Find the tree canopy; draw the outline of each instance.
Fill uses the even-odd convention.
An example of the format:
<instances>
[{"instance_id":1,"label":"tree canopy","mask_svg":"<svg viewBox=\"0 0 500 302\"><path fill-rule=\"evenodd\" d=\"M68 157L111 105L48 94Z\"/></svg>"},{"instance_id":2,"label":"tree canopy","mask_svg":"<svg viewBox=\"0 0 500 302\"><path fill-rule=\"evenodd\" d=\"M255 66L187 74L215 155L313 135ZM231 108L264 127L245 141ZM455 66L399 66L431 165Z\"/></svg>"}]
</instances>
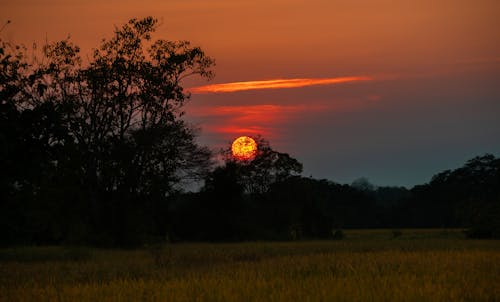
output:
<instances>
[{"instance_id":1,"label":"tree canopy","mask_svg":"<svg viewBox=\"0 0 500 302\"><path fill-rule=\"evenodd\" d=\"M230 171L234 170L236 174L233 178L241 185L243 190L247 193L263 193L267 192L272 184L283 181L290 177L298 175L302 172L303 167L301 163L286 153L279 152L272 149L269 142L260 136L254 138L257 144L257 150L255 156L250 160L241 160L233 156L230 146L222 151L224 164L217 170L226 169ZM211 186L211 178L207 178L207 185Z\"/></svg>"},{"instance_id":2,"label":"tree canopy","mask_svg":"<svg viewBox=\"0 0 500 302\"><path fill-rule=\"evenodd\" d=\"M104 39L99 47L93 50L88 62L82 58L79 47L69 39L43 45L42 57L28 63L23 47L14 47L3 41L0 50L0 91L2 111L2 160L7 168L2 173L2 185L6 187L7 201L23 194L30 194L30 201L45 209L49 200L61 202L52 207L64 207L66 198L78 203L83 211L75 219L88 228L85 232L97 239L97 234L109 235L110 229L123 230L122 222L113 223L112 216L126 206L137 207L137 203L144 205L144 199L161 201L178 191L181 181L203 178L210 168L211 160L208 148L198 146L195 141L196 130L184 121L182 107L190 95L182 88L182 79L195 75L210 79L213 75L214 61L198 47L193 47L186 41L153 40L152 36L159 23L155 18L148 17L143 19L133 19L115 31L111 39ZM42 225L25 226L27 230L42 227ZM62 234L53 240L74 235ZM45 211L53 213L52 208ZM25 169L18 171L25 164ZM85 234L74 234L79 237Z\"/></svg>"}]
</instances>

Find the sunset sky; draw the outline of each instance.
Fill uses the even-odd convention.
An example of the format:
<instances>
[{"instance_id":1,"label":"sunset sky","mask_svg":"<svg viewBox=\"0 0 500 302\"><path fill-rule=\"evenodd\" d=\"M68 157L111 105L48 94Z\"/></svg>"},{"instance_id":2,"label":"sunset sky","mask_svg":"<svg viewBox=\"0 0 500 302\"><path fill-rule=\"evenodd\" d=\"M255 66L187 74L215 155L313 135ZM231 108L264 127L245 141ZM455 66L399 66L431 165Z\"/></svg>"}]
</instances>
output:
<instances>
[{"instance_id":1,"label":"sunset sky","mask_svg":"<svg viewBox=\"0 0 500 302\"><path fill-rule=\"evenodd\" d=\"M201 128L200 142L214 149L227 146L237 136L262 134L276 150L290 154L304 164L304 175L346 183L363 176L378 185L403 185L408 187L426 182L437 172L458 167L473 156L489 153L500 155L500 0L421 0L417 1L367 0L263 0L245 1L223 0L206 1L196 0L111 0L0 0L0 28L8 20L12 21L0 34L3 40L28 45L63 39L69 35L85 54L98 45L101 39L110 37L115 26L119 26L132 17L155 16L162 23L155 37L173 40L189 40L216 60L215 77L211 82L192 78L184 84L193 94L186 108L186 119Z\"/></svg>"}]
</instances>

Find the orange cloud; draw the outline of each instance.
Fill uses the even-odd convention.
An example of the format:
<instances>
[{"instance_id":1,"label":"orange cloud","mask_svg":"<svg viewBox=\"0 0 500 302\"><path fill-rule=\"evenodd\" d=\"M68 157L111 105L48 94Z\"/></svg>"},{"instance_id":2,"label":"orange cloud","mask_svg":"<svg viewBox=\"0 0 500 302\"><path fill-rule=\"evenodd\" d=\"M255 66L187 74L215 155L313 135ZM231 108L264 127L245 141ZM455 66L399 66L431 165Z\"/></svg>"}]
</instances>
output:
<instances>
[{"instance_id":1,"label":"orange cloud","mask_svg":"<svg viewBox=\"0 0 500 302\"><path fill-rule=\"evenodd\" d=\"M223 93L250 90L273 89L278 89L295 88L318 85L327 85L351 82L364 81L369 81L374 79L372 77L364 76L352 76L350 77L320 78L309 78L287 79L262 80L258 81L233 82L201 86L189 89L191 93L195 94L212 93Z\"/></svg>"},{"instance_id":2,"label":"orange cloud","mask_svg":"<svg viewBox=\"0 0 500 302\"><path fill-rule=\"evenodd\" d=\"M291 120L295 118L296 114L307 112L324 110L329 107L322 105L277 105L265 104L263 105L224 106L205 108L198 111L194 110L194 114L200 116L207 116L216 117L216 121L205 124L204 129L209 132L221 133L232 137L236 135L254 135L261 134L268 138L272 138L279 127Z\"/></svg>"},{"instance_id":3,"label":"orange cloud","mask_svg":"<svg viewBox=\"0 0 500 302\"><path fill-rule=\"evenodd\" d=\"M308 125L308 121L314 120L320 114L327 114L331 116L330 118L335 118L334 113L348 112L366 107L375 105L383 97L375 94L370 94L359 98L337 99L328 99L309 102L306 104L267 104L251 105L247 104L237 105L224 105L214 106L210 104L190 104L189 112L195 122L201 124L204 134L213 138L220 139L218 147L224 148L228 142L239 136L246 135L255 136L259 134L272 141L277 142L291 135L296 124Z\"/></svg>"}]
</instances>

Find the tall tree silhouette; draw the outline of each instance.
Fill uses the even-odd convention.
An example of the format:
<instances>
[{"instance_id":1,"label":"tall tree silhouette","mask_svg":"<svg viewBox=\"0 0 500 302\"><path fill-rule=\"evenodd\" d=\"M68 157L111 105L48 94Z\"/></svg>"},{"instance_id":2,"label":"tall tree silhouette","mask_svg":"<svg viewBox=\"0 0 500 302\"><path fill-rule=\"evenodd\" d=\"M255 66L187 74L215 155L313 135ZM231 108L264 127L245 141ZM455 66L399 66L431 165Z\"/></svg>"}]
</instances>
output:
<instances>
[{"instance_id":1,"label":"tall tree silhouette","mask_svg":"<svg viewBox=\"0 0 500 302\"><path fill-rule=\"evenodd\" d=\"M152 36L159 22L151 16L143 19L133 19L121 27L116 29L112 38L103 41L100 47L94 50L88 62L84 62L80 55L80 49L68 39L43 46L43 57L30 65L23 60L22 53L6 54L6 47L2 47L1 60L2 67L0 92L2 97L2 105L14 112L40 111L40 108L50 108L55 114L42 116L42 120L52 122L52 126L42 125L40 129L47 130L46 146L52 147L60 142L64 151L59 158L51 159L50 164L61 172L68 172L68 177L60 181L75 183L88 212L81 215L88 218L87 224L95 231L106 229L111 220L120 221L121 209L137 204L137 200L157 202L175 193L183 180L203 178L210 166L210 153L208 149L198 146L195 141L196 130L182 120L182 107L191 95L182 88L182 80L189 76L196 75L209 79L213 76L211 69L214 63L200 48L191 46L187 41L152 40ZM143 205L138 213L147 211L148 207ZM61 126L64 133L55 127L56 123Z\"/></svg>"}]
</instances>

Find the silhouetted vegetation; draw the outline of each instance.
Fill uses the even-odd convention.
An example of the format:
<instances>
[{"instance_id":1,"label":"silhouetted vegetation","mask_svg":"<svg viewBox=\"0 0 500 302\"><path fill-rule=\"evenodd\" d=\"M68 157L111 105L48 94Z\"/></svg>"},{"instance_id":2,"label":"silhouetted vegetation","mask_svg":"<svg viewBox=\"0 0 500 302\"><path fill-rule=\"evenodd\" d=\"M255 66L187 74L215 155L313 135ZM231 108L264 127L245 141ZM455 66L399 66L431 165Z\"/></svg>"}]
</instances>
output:
<instances>
[{"instance_id":1,"label":"silhouetted vegetation","mask_svg":"<svg viewBox=\"0 0 500 302\"><path fill-rule=\"evenodd\" d=\"M2 211L1 237L4 243L90 243L100 245L132 245L166 236L165 221L169 199L179 191L180 184L187 179L202 179L210 169L210 151L195 144L195 131L181 119L183 105L189 94L184 92L180 82L187 76L194 75L210 78L213 61L202 50L183 41L152 40L151 36L157 25L157 20L149 17L141 20L133 19L116 30L112 38L101 43L85 64L80 55L80 49L68 39L43 46L43 57L28 63L24 49L2 42L0 54L1 140L2 173L1 177Z\"/></svg>"},{"instance_id":2,"label":"silhouetted vegetation","mask_svg":"<svg viewBox=\"0 0 500 302\"><path fill-rule=\"evenodd\" d=\"M43 46L43 58L28 63L25 49L2 42L0 48L0 244L88 244L104 246L130 246L168 241L298 240L307 238L342 239L346 228L394 228L393 237L401 237L400 227L419 227L466 228L468 236L475 238L500 238L500 159L488 154L471 159L463 167L435 175L429 183L409 189L401 187L376 187L363 177L348 185L300 176L303 165L288 154L273 150L267 140L256 138L259 150L253 160L237 161L225 149L223 163L215 167L209 150L195 143L195 130L182 120L182 107L190 95L183 90L182 79L193 74L210 79L213 62L200 48L190 46L189 42L153 41L151 36L158 23L153 17L131 21L115 31L114 36L97 48L84 64L79 48L68 39ZM182 192L183 184L191 180L204 180L204 186L198 193Z\"/></svg>"},{"instance_id":3,"label":"silhouetted vegetation","mask_svg":"<svg viewBox=\"0 0 500 302\"><path fill-rule=\"evenodd\" d=\"M466 227L468 236L475 238L500 238L500 159L490 154L479 156L467 161L463 167L450 171L444 171L434 176L429 184L414 187L411 191L411 196L403 211L407 211L408 222L415 226Z\"/></svg>"}]
</instances>

